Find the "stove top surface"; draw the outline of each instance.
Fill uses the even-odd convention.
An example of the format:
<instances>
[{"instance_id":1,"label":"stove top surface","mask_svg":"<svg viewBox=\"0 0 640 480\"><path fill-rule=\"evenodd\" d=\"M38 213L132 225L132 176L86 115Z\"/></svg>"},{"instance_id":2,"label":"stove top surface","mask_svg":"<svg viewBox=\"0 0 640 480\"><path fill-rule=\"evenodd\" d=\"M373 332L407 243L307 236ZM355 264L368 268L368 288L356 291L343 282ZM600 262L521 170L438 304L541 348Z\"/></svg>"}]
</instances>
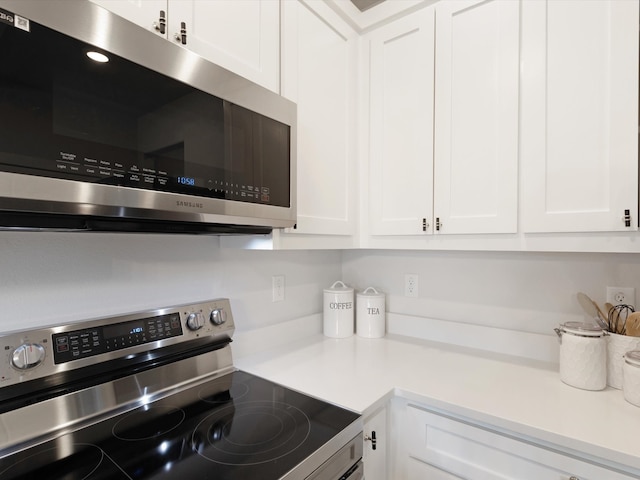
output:
<instances>
[{"instance_id":1,"label":"stove top surface","mask_svg":"<svg viewBox=\"0 0 640 480\"><path fill-rule=\"evenodd\" d=\"M0 459L0 480L46 478L50 480L121 479L187 480L192 479L279 479L358 419L359 415L244 372L235 371L94 424Z\"/></svg>"}]
</instances>

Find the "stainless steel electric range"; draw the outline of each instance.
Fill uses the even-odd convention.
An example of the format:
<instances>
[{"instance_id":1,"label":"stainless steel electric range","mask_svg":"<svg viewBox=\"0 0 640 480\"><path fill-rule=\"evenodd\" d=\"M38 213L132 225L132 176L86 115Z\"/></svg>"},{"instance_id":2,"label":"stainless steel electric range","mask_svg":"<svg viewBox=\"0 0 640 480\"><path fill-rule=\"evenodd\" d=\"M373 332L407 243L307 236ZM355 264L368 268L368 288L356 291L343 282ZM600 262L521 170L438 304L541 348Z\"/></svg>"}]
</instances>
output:
<instances>
[{"instance_id":1,"label":"stainless steel electric range","mask_svg":"<svg viewBox=\"0 0 640 480\"><path fill-rule=\"evenodd\" d=\"M362 436L360 415L234 368L230 344L235 327L228 299L219 300L7 334L0 337L0 471L0 480L41 478L67 480L94 479L217 479L315 479L362 479Z\"/></svg>"}]
</instances>

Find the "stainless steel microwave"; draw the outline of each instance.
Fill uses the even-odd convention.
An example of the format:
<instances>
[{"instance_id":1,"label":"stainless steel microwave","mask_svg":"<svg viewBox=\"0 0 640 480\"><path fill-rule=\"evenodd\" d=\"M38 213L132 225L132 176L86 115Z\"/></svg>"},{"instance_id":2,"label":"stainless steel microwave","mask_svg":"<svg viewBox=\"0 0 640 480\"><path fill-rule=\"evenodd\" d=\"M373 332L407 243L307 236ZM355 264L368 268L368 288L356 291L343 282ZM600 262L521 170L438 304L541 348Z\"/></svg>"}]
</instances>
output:
<instances>
[{"instance_id":1,"label":"stainless steel microwave","mask_svg":"<svg viewBox=\"0 0 640 480\"><path fill-rule=\"evenodd\" d=\"M0 0L0 229L55 229L205 233L266 233L275 227L289 227L295 224L296 104L133 24L86 0Z\"/></svg>"}]
</instances>

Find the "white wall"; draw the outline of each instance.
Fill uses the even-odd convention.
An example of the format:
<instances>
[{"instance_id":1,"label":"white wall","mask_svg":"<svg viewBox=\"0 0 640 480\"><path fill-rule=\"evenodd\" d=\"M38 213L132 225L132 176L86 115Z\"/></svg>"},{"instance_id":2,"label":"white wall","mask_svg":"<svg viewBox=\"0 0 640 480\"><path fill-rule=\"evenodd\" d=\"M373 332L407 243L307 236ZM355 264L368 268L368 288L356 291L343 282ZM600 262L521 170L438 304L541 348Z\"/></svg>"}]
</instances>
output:
<instances>
[{"instance_id":1,"label":"white wall","mask_svg":"<svg viewBox=\"0 0 640 480\"><path fill-rule=\"evenodd\" d=\"M381 288L386 294L388 317L404 319L401 329L429 335L429 329L435 330L432 339L456 340L451 335L459 335L466 330L477 336L462 344L481 347L485 343L491 347L492 335L500 336L499 343L508 341L530 343L522 346L523 356L555 361L555 335L553 328L566 321L580 321L585 318L576 298L576 293L582 291L603 305L606 299L606 286L635 287L637 297L640 292L640 254L599 254L407 251L354 250L343 252L343 278L347 282L359 290L371 285ZM419 298L404 297L404 273L418 274ZM456 330L439 320L462 323ZM496 329L475 329L473 325L496 327ZM535 348L548 350L538 354L530 350ZM536 334L549 335L551 339L542 339ZM517 352L519 348L512 348L509 353ZM519 332L528 332L534 335L523 335ZM505 345L496 345L498 351Z\"/></svg>"},{"instance_id":2,"label":"white wall","mask_svg":"<svg viewBox=\"0 0 640 480\"><path fill-rule=\"evenodd\" d=\"M387 295L387 311L417 332L441 330L436 339L454 340L459 331L446 328L454 324L473 333L476 344L500 351L506 342L524 342L522 356L533 356L526 349L547 348L538 358L553 356L556 344L553 329L562 322L584 318L575 296L580 290L603 304L607 285L634 287L640 296L640 254L588 254L353 250L345 251L251 251L220 248L218 237L79 233L0 232L0 333L42 325L56 324L219 297L231 298L239 339L247 337L241 333L275 325L277 336L289 332L288 321L302 318L306 322L319 322L322 309L322 290L339 278L360 290L371 285L381 288ZM271 276L282 273L286 278L286 301L271 302ZM419 275L419 298L404 297L404 273L414 273ZM473 325L496 327L476 336ZM524 344L543 335L546 343ZM518 335L493 336L497 333L510 332Z\"/></svg>"},{"instance_id":3,"label":"white wall","mask_svg":"<svg viewBox=\"0 0 640 480\"><path fill-rule=\"evenodd\" d=\"M230 297L238 332L271 325L320 312L322 308L322 290L340 277L340 252L279 251L273 252L220 249L218 237L206 236L110 234L94 233L0 232L0 333L36 326L55 324L221 297ZM271 295L271 277L276 274L285 274L285 301L273 303Z\"/></svg>"}]
</instances>

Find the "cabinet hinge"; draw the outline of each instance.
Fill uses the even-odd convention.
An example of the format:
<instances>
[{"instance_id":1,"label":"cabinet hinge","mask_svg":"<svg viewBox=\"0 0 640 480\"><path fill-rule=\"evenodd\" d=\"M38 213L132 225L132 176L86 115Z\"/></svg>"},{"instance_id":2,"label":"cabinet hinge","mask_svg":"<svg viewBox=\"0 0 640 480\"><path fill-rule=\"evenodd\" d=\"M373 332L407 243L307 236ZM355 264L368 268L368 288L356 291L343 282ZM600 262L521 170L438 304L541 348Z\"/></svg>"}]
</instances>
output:
<instances>
[{"instance_id":1,"label":"cabinet hinge","mask_svg":"<svg viewBox=\"0 0 640 480\"><path fill-rule=\"evenodd\" d=\"M435 221L436 231L440 231L441 227L442 227L442 223L440 222L440 218L438 217L436 217L436 223Z\"/></svg>"},{"instance_id":2,"label":"cabinet hinge","mask_svg":"<svg viewBox=\"0 0 640 480\"><path fill-rule=\"evenodd\" d=\"M422 231L425 232L426 232L429 225L426 218L423 218L422 221Z\"/></svg>"},{"instance_id":3,"label":"cabinet hinge","mask_svg":"<svg viewBox=\"0 0 640 480\"><path fill-rule=\"evenodd\" d=\"M625 224L625 227L630 227L631 225L631 217L629 208L624 210L624 215L623 220Z\"/></svg>"}]
</instances>

